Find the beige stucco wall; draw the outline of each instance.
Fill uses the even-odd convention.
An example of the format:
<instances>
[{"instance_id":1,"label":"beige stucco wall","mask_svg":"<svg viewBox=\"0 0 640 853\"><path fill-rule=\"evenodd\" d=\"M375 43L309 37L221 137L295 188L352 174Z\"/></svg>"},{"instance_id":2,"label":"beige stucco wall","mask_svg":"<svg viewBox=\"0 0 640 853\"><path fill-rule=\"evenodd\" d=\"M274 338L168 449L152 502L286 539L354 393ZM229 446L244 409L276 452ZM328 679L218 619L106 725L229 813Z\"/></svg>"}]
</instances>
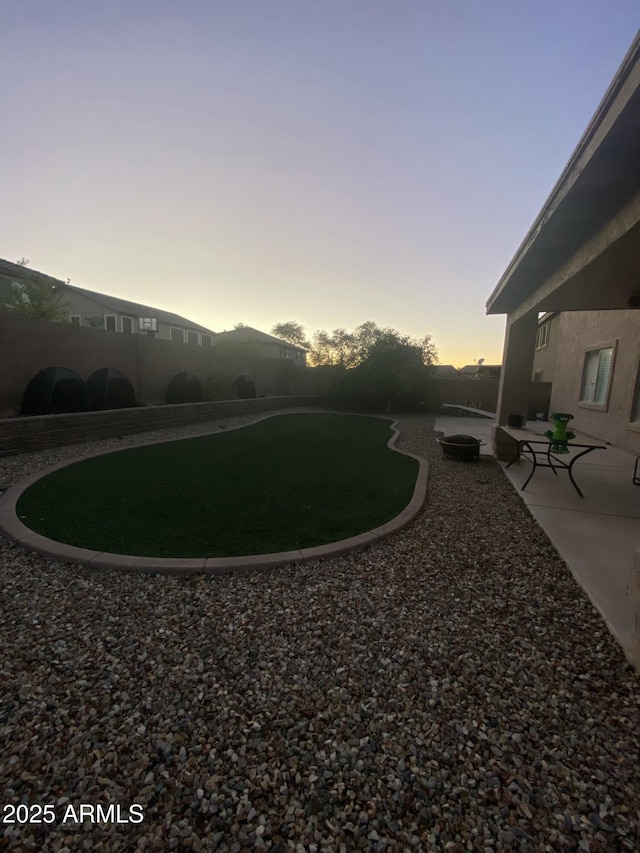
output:
<instances>
[{"instance_id":1,"label":"beige stucco wall","mask_svg":"<svg viewBox=\"0 0 640 853\"><path fill-rule=\"evenodd\" d=\"M635 424L630 422L640 361L640 310L563 312L558 318L556 334L557 344L551 401L552 410L571 412L574 416L572 427L591 436L640 454L640 422ZM615 358L607 411L597 411L579 402L585 354L588 348L612 345L616 345Z\"/></svg>"}]
</instances>

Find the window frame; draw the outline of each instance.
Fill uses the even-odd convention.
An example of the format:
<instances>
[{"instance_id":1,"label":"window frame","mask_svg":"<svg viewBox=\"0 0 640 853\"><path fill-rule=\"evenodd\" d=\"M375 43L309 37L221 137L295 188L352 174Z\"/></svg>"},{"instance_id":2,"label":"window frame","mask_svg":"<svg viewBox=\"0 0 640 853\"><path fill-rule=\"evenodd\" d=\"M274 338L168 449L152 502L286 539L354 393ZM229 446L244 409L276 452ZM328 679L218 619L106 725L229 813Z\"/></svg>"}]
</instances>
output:
<instances>
[{"instance_id":1,"label":"window frame","mask_svg":"<svg viewBox=\"0 0 640 853\"><path fill-rule=\"evenodd\" d=\"M545 348L549 345L550 335L550 328L551 322L548 320L537 328L535 351Z\"/></svg>"},{"instance_id":2,"label":"window frame","mask_svg":"<svg viewBox=\"0 0 640 853\"><path fill-rule=\"evenodd\" d=\"M191 330L187 330L186 335L186 343L192 345L198 345L199 340L198 339L198 332Z\"/></svg>"},{"instance_id":3,"label":"window frame","mask_svg":"<svg viewBox=\"0 0 640 853\"><path fill-rule=\"evenodd\" d=\"M579 397L578 406L582 408L597 411L604 412L608 411L615 368L618 341L614 340L585 348L580 380ZM598 353L611 348L611 360L607 385L603 402L596 402L592 400L582 399L583 390L586 378L586 372L589 355L593 353ZM596 383L597 381L597 371L596 373Z\"/></svg>"},{"instance_id":4,"label":"window frame","mask_svg":"<svg viewBox=\"0 0 640 853\"><path fill-rule=\"evenodd\" d=\"M77 314L70 314L68 319L69 319L70 326L71 325L77 327L81 327L81 322L82 320L81 315ZM73 321L77 320L77 322Z\"/></svg>"},{"instance_id":5,"label":"window frame","mask_svg":"<svg viewBox=\"0 0 640 853\"><path fill-rule=\"evenodd\" d=\"M183 328L171 326L170 329L170 340L173 342L185 343L185 335L184 333L185 331ZM178 339L174 337L174 332L178 332L181 337Z\"/></svg>"},{"instance_id":6,"label":"window frame","mask_svg":"<svg viewBox=\"0 0 640 853\"><path fill-rule=\"evenodd\" d=\"M213 343L213 337L211 334L201 333L200 340L201 346L206 347L211 347Z\"/></svg>"},{"instance_id":7,"label":"window frame","mask_svg":"<svg viewBox=\"0 0 640 853\"><path fill-rule=\"evenodd\" d=\"M135 325L134 318L124 314L121 318L121 330L123 334L133 334L135 329ZM129 321L131 325L131 329L125 332L125 321Z\"/></svg>"},{"instance_id":8,"label":"window frame","mask_svg":"<svg viewBox=\"0 0 640 853\"><path fill-rule=\"evenodd\" d=\"M116 314L104 314L104 327L105 331L109 331L116 332L118 331L118 325L117 320L118 318ZM108 328L108 319L113 318L114 326L113 330Z\"/></svg>"}]
</instances>

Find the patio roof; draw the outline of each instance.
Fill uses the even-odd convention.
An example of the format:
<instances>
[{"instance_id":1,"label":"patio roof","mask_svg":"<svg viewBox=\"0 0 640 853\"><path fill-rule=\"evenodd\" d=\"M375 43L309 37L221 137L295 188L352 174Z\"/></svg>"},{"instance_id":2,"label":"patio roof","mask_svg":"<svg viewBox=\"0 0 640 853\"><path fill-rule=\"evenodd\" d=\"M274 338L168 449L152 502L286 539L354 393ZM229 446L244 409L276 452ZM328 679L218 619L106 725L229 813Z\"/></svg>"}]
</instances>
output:
<instances>
[{"instance_id":1,"label":"patio roof","mask_svg":"<svg viewBox=\"0 0 640 853\"><path fill-rule=\"evenodd\" d=\"M638 33L584 134L546 202L487 303L487 314L523 314L536 307L539 311L607 309L635 307L634 294L640 290L640 279L637 272L640 267L640 37ZM604 273L607 279L606 287L601 286Z\"/></svg>"}]
</instances>

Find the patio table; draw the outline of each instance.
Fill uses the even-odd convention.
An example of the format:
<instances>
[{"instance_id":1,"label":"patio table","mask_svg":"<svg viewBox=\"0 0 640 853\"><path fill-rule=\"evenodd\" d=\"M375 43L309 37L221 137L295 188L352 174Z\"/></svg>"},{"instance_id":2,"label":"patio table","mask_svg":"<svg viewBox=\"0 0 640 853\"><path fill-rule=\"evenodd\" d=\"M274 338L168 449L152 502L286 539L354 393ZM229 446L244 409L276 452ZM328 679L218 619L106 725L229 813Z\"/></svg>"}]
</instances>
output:
<instances>
[{"instance_id":1,"label":"patio table","mask_svg":"<svg viewBox=\"0 0 640 853\"><path fill-rule=\"evenodd\" d=\"M566 446L570 453L569 457L552 452L554 442L546 437L524 430L500 426L501 430L514 440L515 446L514 456L506 467L508 468L519 458L521 453L532 463L532 470L521 489L523 492L538 468L544 467L551 468L555 476L559 470L566 470L573 486L580 497L585 498L573 477L573 467L578 460L593 451L600 449L607 449L605 445L576 443L569 441ZM574 455L573 450L580 451Z\"/></svg>"}]
</instances>

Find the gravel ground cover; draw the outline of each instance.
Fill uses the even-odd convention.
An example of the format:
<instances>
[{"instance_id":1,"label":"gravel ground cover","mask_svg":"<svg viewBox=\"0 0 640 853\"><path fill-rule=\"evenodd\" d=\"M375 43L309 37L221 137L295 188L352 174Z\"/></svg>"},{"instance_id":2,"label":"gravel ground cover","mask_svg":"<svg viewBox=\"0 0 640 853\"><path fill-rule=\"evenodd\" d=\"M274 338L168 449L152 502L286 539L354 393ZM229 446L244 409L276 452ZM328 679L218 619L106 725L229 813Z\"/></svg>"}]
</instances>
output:
<instances>
[{"instance_id":1,"label":"gravel ground cover","mask_svg":"<svg viewBox=\"0 0 640 853\"><path fill-rule=\"evenodd\" d=\"M1 780L4 804L47 807L47 824L8 825L5 805L0 846L7 850L76 851L340 851L640 851L640 682L610 634L497 465L488 457L475 464L444 460L427 416L402 417L400 446L431 461L426 509L410 527L371 548L328 560L244 575L185 579L91 571L72 565L57 565L0 539L0 688ZM36 468L79 455L83 448L71 447L0 460L0 486L8 486Z\"/></svg>"}]
</instances>

